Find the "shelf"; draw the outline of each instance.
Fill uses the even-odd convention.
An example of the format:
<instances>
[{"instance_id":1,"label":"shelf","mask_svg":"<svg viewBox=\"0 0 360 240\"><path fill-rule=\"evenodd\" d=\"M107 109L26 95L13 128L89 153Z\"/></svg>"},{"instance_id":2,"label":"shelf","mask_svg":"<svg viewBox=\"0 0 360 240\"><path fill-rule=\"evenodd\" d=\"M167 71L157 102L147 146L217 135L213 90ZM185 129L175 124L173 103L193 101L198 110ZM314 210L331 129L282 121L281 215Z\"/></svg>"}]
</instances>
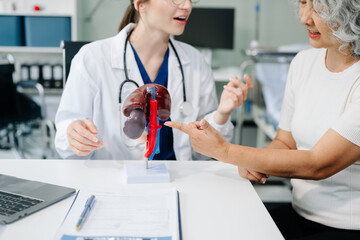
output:
<instances>
[{"instance_id":1,"label":"shelf","mask_svg":"<svg viewBox=\"0 0 360 240\"><path fill-rule=\"evenodd\" d=\"M293 52L278 51L277 49L268 49L256 48L246 49L245 52L246 56L253 57L289 57L293 58L298 52L295 51Z\"/></svg>"},{"instance_id":2,"label":"shelf","mask_svg":"<svg viewBox=\"0 0 360 240\"><path fill-rule=\"evenodd\" d=\"M61 54L63 51L64 50L59 47L37 47L15 46L0 46L0 53L43 53L47 54L48 53L57 53Z\"/></svg>"},{"instance_id":3,"label":"shelf","mask_svg":"<svg viewBox=\"0 0 360 240\"><path fill-rule=\"evenodd\" d=\"M44 92L45 96L61 96L63 91L62 87L61 89L48 88L44 88ZM23 93L31 95L38 95L38 91L35 89L26 89L20 88L20 91Z\"/></svg>"},{"instance_id":4,"label":"shelf","mask_svg":"<svg viewBox=\"0 0 360 240\"><path fill-rule=\"evenodd\" d=\"M54 13L49 12L43 13L45 12L38 12L40 13L34 12L1 12L0 15L3 16L31 16L48 17L74 17L74 15L70 14L58 13L54 12Z\"/></svg>"}]
</instances>

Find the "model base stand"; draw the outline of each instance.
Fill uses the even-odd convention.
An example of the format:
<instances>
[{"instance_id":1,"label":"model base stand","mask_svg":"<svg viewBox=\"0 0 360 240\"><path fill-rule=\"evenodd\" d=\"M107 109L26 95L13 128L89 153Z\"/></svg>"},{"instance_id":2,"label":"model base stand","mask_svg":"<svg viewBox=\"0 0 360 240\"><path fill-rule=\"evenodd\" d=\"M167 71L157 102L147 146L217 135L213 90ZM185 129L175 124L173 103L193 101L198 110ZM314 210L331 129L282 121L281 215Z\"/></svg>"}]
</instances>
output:
<instances>
[{"instance_id":1,"label":"model base stand","mask_svg":"<svg viewBox=\"0 0 360 240\"><path fill-rule=\"evenodd\" d=\"M165 163L151 162L151 161L147 163L148 167L147 169L144 163L126 163L125 166L125 175L126 183L129 184L153 183L168 183L172 180L170 180L170 175L166 167Z\"/></svg>"}]
</instances>

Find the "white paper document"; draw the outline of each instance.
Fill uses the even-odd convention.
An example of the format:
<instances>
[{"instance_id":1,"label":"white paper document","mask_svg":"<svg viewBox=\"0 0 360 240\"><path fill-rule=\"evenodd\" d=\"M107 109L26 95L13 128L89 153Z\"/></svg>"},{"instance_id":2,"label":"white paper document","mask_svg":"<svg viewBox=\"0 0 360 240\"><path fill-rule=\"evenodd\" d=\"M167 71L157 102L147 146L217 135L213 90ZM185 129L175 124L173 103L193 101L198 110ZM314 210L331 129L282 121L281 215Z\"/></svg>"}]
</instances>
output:
<instances>
[{"instance_id":1,"label":"white paper document","mask_svg":"<svg viewBox=\"0 0 360 240\"><path fill-rule=\"evenodd\" d=\"M159 240L180 240L179 213L178 194L175 188L160 188L156 189L144 188L131 188L127 187L122 189L100 190L81 189L76 198L57 234L55 239L68 240L83 240L87 239L100 240ZM80 230L78 232L75 227L87 200L91 195L95 195L95 202Z\"/></svg>"}]
</instances>

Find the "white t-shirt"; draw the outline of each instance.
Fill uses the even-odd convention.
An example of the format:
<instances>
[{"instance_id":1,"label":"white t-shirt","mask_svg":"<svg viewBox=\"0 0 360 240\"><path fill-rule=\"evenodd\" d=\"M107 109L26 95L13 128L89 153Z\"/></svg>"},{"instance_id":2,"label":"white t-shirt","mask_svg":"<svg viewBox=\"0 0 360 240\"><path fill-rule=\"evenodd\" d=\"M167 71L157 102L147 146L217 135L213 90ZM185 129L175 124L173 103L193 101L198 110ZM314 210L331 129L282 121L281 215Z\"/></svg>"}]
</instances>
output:
<instances>
[{"instance_id":1,"label":"white t-shirt","mask_svg":"<svg viewBox=\"0 0 360 240\"><path fill-rule=\"evenodd\" d=\"M331 128L356 145L360 146L360 61L354 64L343 72L333 73L326 68L325 63L326 49L311 49L300 52L291 63L280 117L279 128L291 132L296 142L298 150L311 150L327 130ZM293 207L299 214L307 219L335 228L360 230L360 161L357 162L327 179L318 181L308 180L292 179L293 191Z\"/></svg>"}]
</instances>

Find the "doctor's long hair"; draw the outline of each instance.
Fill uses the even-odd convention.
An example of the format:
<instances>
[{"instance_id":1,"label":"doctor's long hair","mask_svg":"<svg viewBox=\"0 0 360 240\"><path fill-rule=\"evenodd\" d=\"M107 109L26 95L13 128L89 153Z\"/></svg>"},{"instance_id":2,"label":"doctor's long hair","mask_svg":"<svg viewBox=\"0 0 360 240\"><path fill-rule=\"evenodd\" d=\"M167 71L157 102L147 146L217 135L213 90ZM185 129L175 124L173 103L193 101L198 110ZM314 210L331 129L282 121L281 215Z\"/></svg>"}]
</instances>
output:
<instances>
[{"instance_id":1,"label":"doctor's long hair","mask_svg":"<svg viewBox=\"0 0 360 240\"><path fill-rule=\"evenodd\" d=\"M139 14L134 5L134 0L130 0L130 4L126 11L122 20L118 28L119 33L124 27L130 23L137 23L139 19ZM147 0L140 0L136 2L138 3L137 4L143 3L149 1Z\"/></svg>"}]
</instances>

